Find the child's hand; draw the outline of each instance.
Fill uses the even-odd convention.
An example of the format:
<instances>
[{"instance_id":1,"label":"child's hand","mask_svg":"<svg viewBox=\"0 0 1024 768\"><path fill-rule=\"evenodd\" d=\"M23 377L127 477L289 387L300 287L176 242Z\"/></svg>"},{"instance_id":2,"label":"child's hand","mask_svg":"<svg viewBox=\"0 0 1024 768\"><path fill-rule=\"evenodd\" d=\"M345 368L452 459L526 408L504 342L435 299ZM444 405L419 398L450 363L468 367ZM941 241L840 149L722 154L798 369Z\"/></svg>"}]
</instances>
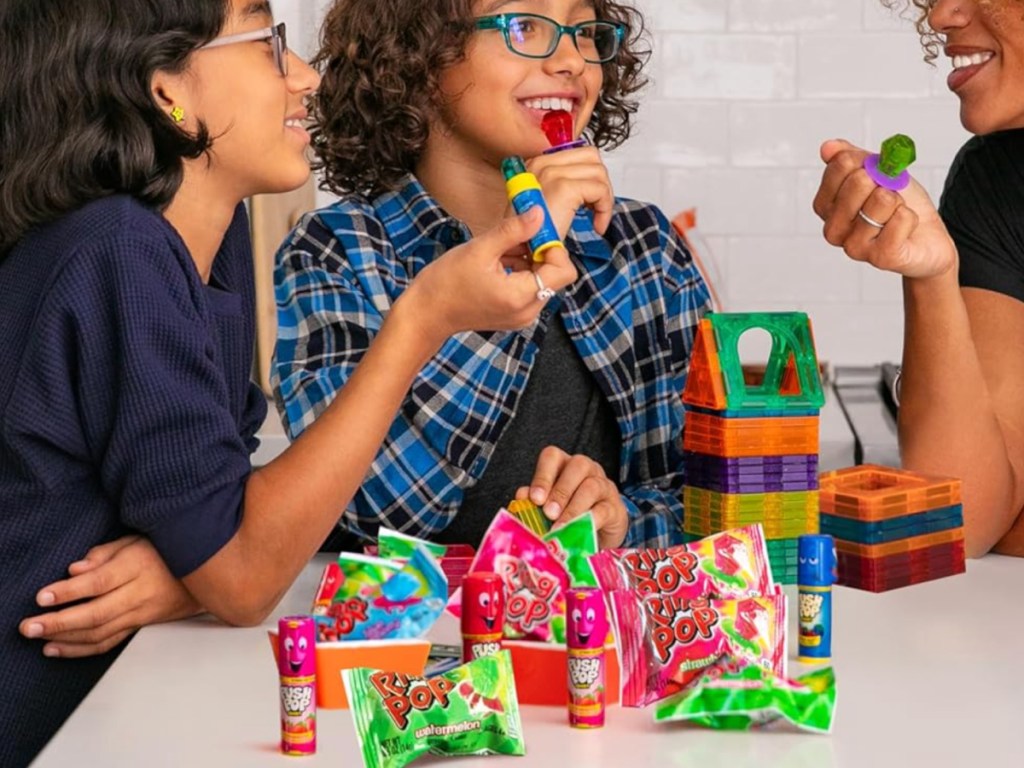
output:
<instances>
[{"instance_id":1,"label":"child's hand","mask_svg":"<svg viewBox=\"0 0 1024 768\"><path fill-rule=\"evenodd\" d=\"M877 186L862 167L868 153L844 141L826 141L821 148L821 156L826 165L822 181L813 203L814 212L824 221L824 236L830 244L841 247L853 260L869 262L877 268L894 272L910 278L936 277L956 269L957 257L955 246L928 195L915 179L900 193ZM877 227L863 217L883 226Z\"/></svg>"},{"instance_id":2,"label":"child's hand","mask_svg":"<svg viewBox=\"0 0 1024 768\"><path fill-rule=\"evenodd\" d=\"M612 218L614 198L610 177L598 150L593 147L580 147L534 158L527 163L527 167L538 179L559 235L565 237L579 208L586 206L594 211L594 229L600 236L605 234Z\"/></svg>"},{"instance_id":3,"label":"child's hand","mask_svg":"<svg viewBox=\"0 0 1024 768\"><path fill-rule=\"evenodd\" d=\"M47 608L85 600L74 606L28 618L21 622L19 630L25 637L47 640L42 652L47 655L71 658L101 654L116 646L141 626L188 617L199 612L200 607L181 582L173 577L149 540L138 536L129 536L91 549L84 559L68 566L71 578L45 586L37 595L39 605Z\"/></svg>"},{"instance_id":4,"label":"child's hand","mask_svg":"<svg viewBox=\"0 0 1024 768\"><path fill-rule=\"evenodd\" d=\"M589 510L593 512L600 548L617 548L625 539L629 522L625 505L615 483L607 477L601 465L584 455L570 455L555 446L548 446L540 454L531 485L517 489L515 499L529 499L542 508L545 514L556 526L566 524Z\"/></svg>"},{"instance_id":5,"label":"child's hand","mask_svg":"<svg viewBox=\"0 0 1024 768\"><path fill-rule=\"evenodd\" d=\"M450 250L422 271L395 305L406 305L424 332L438 334L442 340L462 331L515 330L533 323L546 302L538 298L540 286L557 291L576 280L577 272L564 248L552 248L546 251L544 263L534 264L524 259L523 243L539 231L543 218L540 208L534 208L523 215L505 219L494 229Z\"/></svg>"}]
</instances>

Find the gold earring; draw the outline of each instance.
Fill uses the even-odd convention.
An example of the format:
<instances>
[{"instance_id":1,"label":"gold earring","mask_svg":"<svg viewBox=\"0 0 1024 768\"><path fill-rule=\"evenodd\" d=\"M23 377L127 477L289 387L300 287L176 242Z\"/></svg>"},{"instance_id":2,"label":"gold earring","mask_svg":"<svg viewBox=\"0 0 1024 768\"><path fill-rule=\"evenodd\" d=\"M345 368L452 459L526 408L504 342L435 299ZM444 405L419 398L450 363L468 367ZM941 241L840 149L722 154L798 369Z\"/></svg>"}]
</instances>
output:
<instances>
[{"instance_id":1,"label":"gold earring","mask_svg":"<svg viewBox=\"0 0 1024 768\"><path fill-rule=\"evenodd\" d=\"M174 122L179 124L183 122L185 117L185 110L180 106L176 106L171 110L170 115Z\"/></svg>"}]
</instances>

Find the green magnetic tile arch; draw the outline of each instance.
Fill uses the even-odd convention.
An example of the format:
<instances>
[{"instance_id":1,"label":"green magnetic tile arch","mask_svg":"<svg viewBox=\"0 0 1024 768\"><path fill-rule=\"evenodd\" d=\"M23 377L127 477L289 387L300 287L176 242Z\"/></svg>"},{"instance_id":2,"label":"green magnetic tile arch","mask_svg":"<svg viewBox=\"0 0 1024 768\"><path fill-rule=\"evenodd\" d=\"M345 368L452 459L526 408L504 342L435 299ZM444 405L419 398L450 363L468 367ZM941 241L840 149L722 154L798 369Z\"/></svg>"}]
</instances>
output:
<instances>
[{"instance_id":1,"label":"green magnetic tile arch","mask_svg":"<svg viewBox=\"0 0 1024 768\"><path fill-rule=\"evenodd\" d=\"M712 313L707 315L713 329L729 410L754 409L780 409L821 408L825 402L810 320L806 313L798 312L763 313ZM771 336L772 346L762 382L756 385L746 385L738 347L740 338L751 329L764 330ZM791 388L785 380L788 368L789 375L796 375L797 391L785 391Z\"/></svg>"}]
</instances>

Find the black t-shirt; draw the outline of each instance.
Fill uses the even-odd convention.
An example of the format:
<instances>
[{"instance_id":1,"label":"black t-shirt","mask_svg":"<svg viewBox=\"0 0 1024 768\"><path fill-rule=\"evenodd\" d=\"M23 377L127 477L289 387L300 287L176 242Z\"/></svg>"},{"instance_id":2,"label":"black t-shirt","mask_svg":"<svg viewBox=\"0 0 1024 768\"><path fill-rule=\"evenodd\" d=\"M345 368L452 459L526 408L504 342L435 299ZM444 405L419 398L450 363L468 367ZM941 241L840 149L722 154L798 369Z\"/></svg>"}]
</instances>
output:
<instances>
[{"instance_id":1,"label":"black t-shirt","mask_svg":"<svg viewBox=\"0 0 1024 768\"><path fill-rule=\"evenodd\" d=\"M1024 301L1024 129L1015 129L972 138L961 149L951 167L938 210L957 247L960 259L959 278L961 286L987 289Z\"/></svg>"}]
</instances>

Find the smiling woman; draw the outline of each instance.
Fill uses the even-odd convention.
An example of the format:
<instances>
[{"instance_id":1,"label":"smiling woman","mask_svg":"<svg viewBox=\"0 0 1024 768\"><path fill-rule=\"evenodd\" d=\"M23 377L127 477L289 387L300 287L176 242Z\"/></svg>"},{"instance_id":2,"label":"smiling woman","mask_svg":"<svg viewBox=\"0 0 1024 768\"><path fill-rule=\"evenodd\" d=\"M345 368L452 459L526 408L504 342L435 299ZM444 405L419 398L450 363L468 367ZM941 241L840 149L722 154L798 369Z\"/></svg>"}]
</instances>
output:
<instances>
[{"instance_id":1,"label":"smiling woman","mask_svg":"<svg viewBox=\"0 0 1024 768\"><path fill-rule=\"evenodd\" d=\"M901 460L910 469L962 478L967 550L974 557L991 550L1024 556L1024 392L1024 320L1024 3L1019 0L912 0L885 5L919 10L918 28L929 62L944 54L952 64L947 84L960 101L960 122L975 136L961 149L950 170L938 212L916 182L899 196L873 186L862 169L865 152L842 142L826 142L821 151L827 166L814 206L825 223L825 238L855 259L904 276L905 335L899 413Z\"/></svg>"}]
</instances>

